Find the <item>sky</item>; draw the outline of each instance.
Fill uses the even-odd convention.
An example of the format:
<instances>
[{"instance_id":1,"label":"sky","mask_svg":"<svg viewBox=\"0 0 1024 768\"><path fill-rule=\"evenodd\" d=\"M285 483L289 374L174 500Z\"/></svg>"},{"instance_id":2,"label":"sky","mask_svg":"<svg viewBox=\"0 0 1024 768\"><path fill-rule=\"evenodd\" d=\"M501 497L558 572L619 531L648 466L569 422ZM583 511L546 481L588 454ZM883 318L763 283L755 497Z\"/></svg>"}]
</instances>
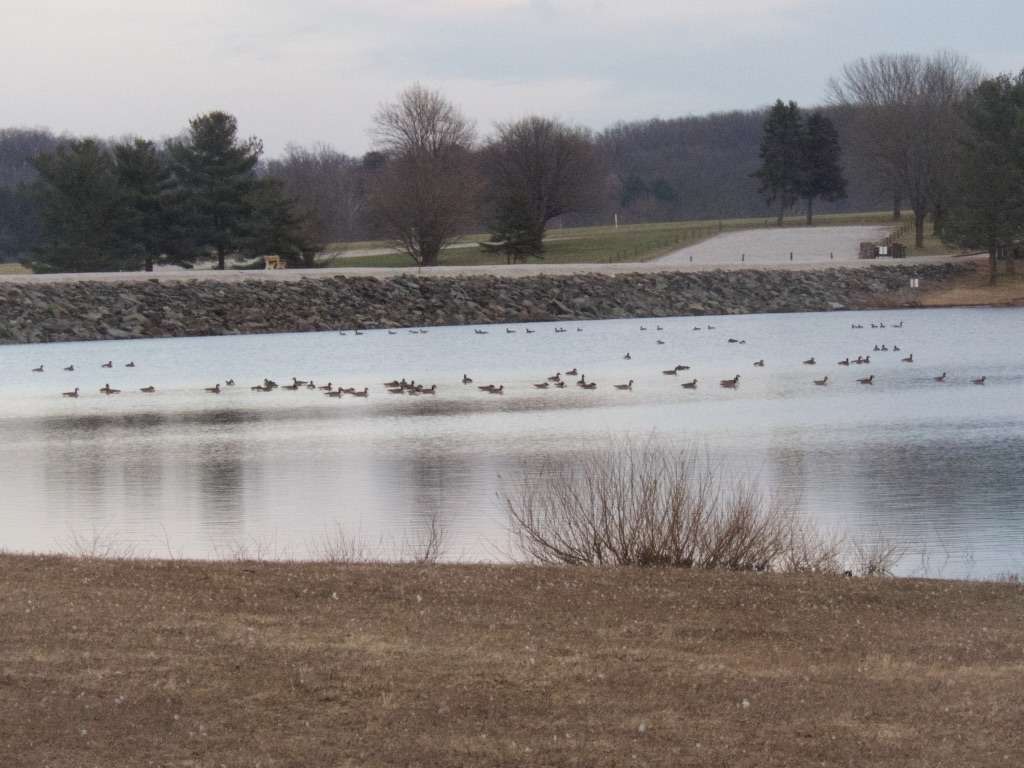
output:
<instances>
[{"instance_id":1,"label":"sky","mask_svg":"<svg viewBox=\"0 0 1024 768\"><path fill-rule=\"evenodd\" d=\"M989 73L1019 71L1024 65L1019 33L1024 27L1024 2L1013 0L605 0L0 0L0 127L48 127L56 132L113 137L136 135L159 140L182 132L190 117L219 108L237 115L241 133L262 138L269 157L278 156L288 144L324 144L354 155L371 148L371 114L415 81L442 91L487 135L496 122L538 113L599 130L620 121L758 108L781 98L809 106L823 101L826 82L845 62L883 52L930 53L942 48L964 54Z\"/></svg>"}]
</instances>

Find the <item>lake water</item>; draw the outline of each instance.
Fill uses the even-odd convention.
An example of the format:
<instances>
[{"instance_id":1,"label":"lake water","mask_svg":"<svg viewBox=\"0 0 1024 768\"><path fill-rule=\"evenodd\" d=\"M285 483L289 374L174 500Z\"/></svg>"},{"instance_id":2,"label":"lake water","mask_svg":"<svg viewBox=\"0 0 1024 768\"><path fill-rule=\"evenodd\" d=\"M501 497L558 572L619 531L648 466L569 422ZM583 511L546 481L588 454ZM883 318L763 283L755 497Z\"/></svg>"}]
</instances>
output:
<instances>
[{"instance_id":1,"label":"lake water","mask_svg":"<svg viewBox=\"0 0 1024 768\"><path fill-rule=\"evenodd\" d=\"M880 533L907 546L900 572L949 577L988 577L1024 570L1024 309L955 309L604 321L567 324L568 333L554 333L558 324L494 327L485 336L468 327L431 328L427 334L378 331L75 343L0 347L0 547L12 551L67 551L95 539L150 556L227 557L240 553L305 558L338 527L384 556L417 539L430 518L439 514L448 532L448 557L461 560L504 559L513 551L498 496L516 485L524 461L545 453L564 461L622 434L701 446L730 470L755 475L768 487L799 495L801 507L824 527L866 538ZM370 389L369 399L330 399L315 391L249 391L266 376L285 384L293 377ZM530 384L575 366L599 389L535 390ZM388 395L381 383L403 377L439 387L436 396ZM869 354L871 365L838 367L837 359ZM229 377L239 382L219 396L202 390ZM477 391L480 383L504 384L501 397ZM741 374L738 390L721 389L717 381ZM693 367L674 377L660 373L678 363ZM124 393L107 397L97 392L107 382ZM871 352L875 345L900 346L903 352ZM77 385L83 393L77 400L59 396ZM695 392L679 386L688 377L699 378ZM634 379L629 393L610 387ZM811 380L827 375L831 385L815 386ZM459 383L464 372L476 381L471 387ZM148 396L136 390L150 384L158 391ZM872 387L855 381L874 373Z\"/></svg>"}]
</instances>

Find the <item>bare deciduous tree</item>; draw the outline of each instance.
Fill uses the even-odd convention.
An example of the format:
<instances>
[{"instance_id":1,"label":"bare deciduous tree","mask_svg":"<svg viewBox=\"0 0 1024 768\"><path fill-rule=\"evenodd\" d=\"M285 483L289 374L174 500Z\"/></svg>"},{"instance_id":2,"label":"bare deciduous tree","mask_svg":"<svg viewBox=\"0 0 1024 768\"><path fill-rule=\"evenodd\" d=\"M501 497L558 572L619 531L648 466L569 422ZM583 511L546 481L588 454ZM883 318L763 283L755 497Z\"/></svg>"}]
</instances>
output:
<instances>
[{"instance_id":1,"label":"bare deciduous tree","mask_svg":"<svg viewBox=\"0 0 1024 768\"><path fill-rule=\"evenodd\" d=\"M282 181L286 194L293 199L303 219L304 235L309 242L323 245L335 241L359 239L364 232L362 221L367 203L364 175L360 161L325 145L317 145L310 148L288 145L282 158L268 162L268 174Z\"/></svg>"},{"instance_id":2,"label":"bare deciduous tree","mask_svg":"<svg viewBox=\"0 0 1024 768\"><path fill-rule=\"evenodd\" d=\"M505 243L511 255L520 258L542 254L545 229L551 220L567 213L595 208L601 203L602 181L593 140L588 130L569 126L548 118L532 116L517 121L498 125L495 137L489 141L483 152L483 170L487 185L487 213L492 234L496 239Z\"/></svg>"},{"instance_id":3,"label":"bare deciduous tree","mask_svg":"<svg viewBox=\"0 0 1024 768\"><path fill-rule=\"evenodd\" d=\"M471 122L438 92L427 89L417 84L404 91L396 102L382 106L375 115L373 132L375 147L385 155L386 162L376 178L370 201L372 213L382 233L421 266L436 266L442 249L456 238L471 209L476 194L471 154L475 140L475 130Z\"/></svg>"},{"instance_id":4,"label":"bare deciduous tree","mask_svg":"<svg viewBox=\"0 0 1024 768\"><path fill-rule=\"evenodd\" d=\"M894 195L894 211L898 211L900 198L908 199L914 212L916 246L922 247L925 217L931 211L941 214L943 199L953 167L961 126L957 107L980 80L980 71L963 56L949 52L941 52L928 57L911 54L882 54L845 65L840 76L828 81L829 99L836 106L855 107L854 117L857 136L855 150L874 167L884 186Z\"/></svg>"}]
</instances>

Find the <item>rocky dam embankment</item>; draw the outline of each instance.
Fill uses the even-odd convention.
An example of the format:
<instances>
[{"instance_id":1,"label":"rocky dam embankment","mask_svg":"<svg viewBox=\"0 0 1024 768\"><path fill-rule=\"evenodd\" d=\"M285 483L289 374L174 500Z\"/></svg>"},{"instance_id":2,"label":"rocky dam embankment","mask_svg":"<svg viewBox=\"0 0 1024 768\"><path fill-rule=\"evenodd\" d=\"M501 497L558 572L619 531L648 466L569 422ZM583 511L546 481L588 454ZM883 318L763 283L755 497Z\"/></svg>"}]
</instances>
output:
<instances>
[{"instance_id":1,"label":"rocky dam embankment","mask_svg":"<svg viewBox=\"0 0 1024 768\"><path fill-rule=\"evenodd\" d=\"M122 282L0 282L0 343L22 343L332 330L359 328L586 320L614 318L836 310L878 306L913 306L915 297L908 288L910 277L919 277L925 285L938 285L973 269L971 264L939 263L798 270L745 270L619 274L590 273L566 275L507 277L480 275L444 277L393 276L387 278L344 276L278 281L255 278L231 282L155 278Z\"/></svg>"}]
</instances>

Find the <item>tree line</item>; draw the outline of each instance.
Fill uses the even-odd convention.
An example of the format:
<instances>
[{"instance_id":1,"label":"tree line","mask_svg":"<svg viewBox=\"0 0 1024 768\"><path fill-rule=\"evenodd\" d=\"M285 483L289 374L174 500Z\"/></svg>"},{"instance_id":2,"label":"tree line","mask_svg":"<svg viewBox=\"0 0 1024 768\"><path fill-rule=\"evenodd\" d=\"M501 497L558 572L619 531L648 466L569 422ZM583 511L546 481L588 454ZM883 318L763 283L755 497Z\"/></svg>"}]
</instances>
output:
<instances>
[{"instance_id":1,"label":"tree line","mask_svg":"<svg viewBox=\"0 0 1024 768\"><path fill-rule=\"evenodd\" d=\"M617 124L599 133L538 115L500 124L482 141L472 121L440 93L415 85L378 110L372 120L373 150L358 158L326 146L288 147L280 158L265 160L259 139L240 137L234 117L219 111L194 117L180 136L162 143L133 139L111 142L11 129L0 131L0 258L24 260L38 270L148 269L158 261L184 265L276 253L294 265L314 265L314 256L333 241L387 239L423 266L437 263L445 246L464 233L488 231L490 248L516 261L543 256L545 231L555 219L570 225L610 222L613 213L626 222L806 213L809 224L813 211L874 210L889 205L897 217L905 206L913 210L917 244L922 245L926 217L947 243L993 252L993 260L1013 253L1020 236L1021 137L1019 132L1021 76L987 78L960 56L942 52L931 56L883 55L848 63L828 84L827 103L809 112L781 99L765 110Z\"/></svg>"}]
</instances>

